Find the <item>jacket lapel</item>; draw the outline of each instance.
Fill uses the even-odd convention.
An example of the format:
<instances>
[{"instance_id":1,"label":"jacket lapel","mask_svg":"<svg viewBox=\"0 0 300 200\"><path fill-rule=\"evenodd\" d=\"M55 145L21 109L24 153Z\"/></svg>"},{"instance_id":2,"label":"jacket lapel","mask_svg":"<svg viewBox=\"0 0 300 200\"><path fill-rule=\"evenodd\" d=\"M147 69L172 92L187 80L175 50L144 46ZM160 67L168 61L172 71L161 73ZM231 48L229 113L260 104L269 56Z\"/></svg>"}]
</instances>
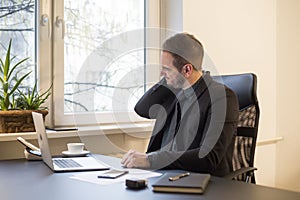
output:
<instances>
[{"instance_id":1,"label":"jacket lapel","mask_svg":"<svg viewBox=\"0 0 300 200\"><path fill-rule=\"evenodd\" d=\"M183 120L186 114L187 113L191 112L191 108L192 109L194 104L199 102L198 101L198 100L203 93L207 90L210 85L212 81L212 79L209 72L204 72L204 73L200 81L199 85L195 88L194 87L194 92L190 98L191 98L191 102L189 107L186 111L182 117Z\"/></svg>"}]
</instances>

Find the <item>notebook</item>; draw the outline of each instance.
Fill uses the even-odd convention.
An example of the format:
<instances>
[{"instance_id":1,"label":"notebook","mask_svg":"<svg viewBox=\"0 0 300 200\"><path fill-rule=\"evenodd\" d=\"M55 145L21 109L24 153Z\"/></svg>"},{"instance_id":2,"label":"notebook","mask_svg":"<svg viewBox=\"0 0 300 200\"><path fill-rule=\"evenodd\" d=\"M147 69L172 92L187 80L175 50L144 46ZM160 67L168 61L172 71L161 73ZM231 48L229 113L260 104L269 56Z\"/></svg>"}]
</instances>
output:
<instances>
[{"instance_id":1,"label":"notebook","mask_svg":"<svg viewBox=\"0 0 300 200\"><path fill-rule=\"evenodd\" d=\"M152 185L153 189L153 191L158 192L162 192L183 193L191 193L200 194L204 193L205 190L208 184L211 177L210 174L192 173L188 173L190 174L186 176L182 176L182 178L174 179L174 177L179 177L183 174L179 173L165 173L159 180ZM172 178L173 176L173 180L172 182Z\"/></svg>"},{"instance_id":2,"label":"notebook","mask_svg":"<svg viewBox=\"0 0 300 200\"><path fill-rule=\"evenodd\" d=\"M46 131L44 123L42 114L34 112L32 112L33 119L37 135L38 141L42 155L43 162L51 169L55 172L61 172L78 171L101 170L106 170L110 169L110 167L104 163L92 157L84 157L62 158L52 158L50 151L47 134Z\"/></svg>"}]
</instances>

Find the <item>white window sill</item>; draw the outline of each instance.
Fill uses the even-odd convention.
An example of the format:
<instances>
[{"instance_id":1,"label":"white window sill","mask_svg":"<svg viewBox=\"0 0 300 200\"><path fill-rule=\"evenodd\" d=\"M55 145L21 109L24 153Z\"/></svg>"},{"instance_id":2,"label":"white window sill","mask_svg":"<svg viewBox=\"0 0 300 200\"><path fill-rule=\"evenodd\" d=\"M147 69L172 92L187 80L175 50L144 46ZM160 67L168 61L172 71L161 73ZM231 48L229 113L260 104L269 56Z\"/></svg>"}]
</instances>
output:
<instances>
[{"instance_id":1,"label":"white window sill","mask_svg":"<svg viewBox=\"0 0 300 200\"><path fill-rule=\"evenodd\" d=\"M81 127L77 130L65 131L59 131L47 130L48 138L64 138L69 137L86 136L101 135L118 134L122 133L135 134L142 134L151 132L153 127L153 123L152 121L148 121L146 122L135 123L125 124L119 124L95 126ZM20 136L24 138L25 139L36 139L36 133L34 132L24 132L20 133L0 133L0 142L3 141L16 141L16 138Z\"/></svg>"}]
</instances>

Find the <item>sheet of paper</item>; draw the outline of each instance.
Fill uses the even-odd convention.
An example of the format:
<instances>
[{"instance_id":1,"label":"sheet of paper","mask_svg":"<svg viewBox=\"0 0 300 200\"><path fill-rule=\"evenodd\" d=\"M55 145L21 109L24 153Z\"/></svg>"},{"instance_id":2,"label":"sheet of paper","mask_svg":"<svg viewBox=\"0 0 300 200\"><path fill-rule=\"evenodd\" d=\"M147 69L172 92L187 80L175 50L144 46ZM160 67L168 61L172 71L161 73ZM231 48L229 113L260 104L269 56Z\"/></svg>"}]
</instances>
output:
<instances>
[{"instance_id":1,"label":"sheet of paper","mask_svg":"<svg viewBox=\"0 0 300 200\"><path fill-rule=\"evenodd\" d=\"M101 185L107 185L116 183L120 183L125 182L126 179L134 178L141 179L145 179L158 176L160 176L163 174L159 173L145 170L137 169L124 169L122 170L127 170L130 172L127 174L122 176L115 179L98 178L98 175L107 171L102 171L86 172L75 174L69 178L71 178L71 179L83 181Z\"/></svg>"}]
</instances>

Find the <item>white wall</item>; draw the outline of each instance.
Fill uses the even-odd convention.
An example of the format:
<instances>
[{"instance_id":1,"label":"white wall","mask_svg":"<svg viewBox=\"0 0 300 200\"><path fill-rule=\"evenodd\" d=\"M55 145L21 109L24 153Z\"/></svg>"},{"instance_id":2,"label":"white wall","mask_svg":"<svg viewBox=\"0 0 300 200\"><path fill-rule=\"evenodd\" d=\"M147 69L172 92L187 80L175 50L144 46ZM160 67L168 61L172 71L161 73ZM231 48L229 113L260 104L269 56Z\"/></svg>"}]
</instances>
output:
<instances>
[{"instance_id":1,"label":"white wall","mask_svg":"<svg viewBox=\"0 0 300 200\"><path fill-rule=\"evenodd\" d=\"M278 143L276 150L276 184L278 187L291 189L296 191L300 191L300 161L299 157L300 147L300 131L299 127L300 123L300 119L299 115L300 111L300 96L299 92L300 58L299 60L300 52L300 0L277 0L277 82L277 135L284 135L284 142Z\"/></svg>"}]
</instances>

